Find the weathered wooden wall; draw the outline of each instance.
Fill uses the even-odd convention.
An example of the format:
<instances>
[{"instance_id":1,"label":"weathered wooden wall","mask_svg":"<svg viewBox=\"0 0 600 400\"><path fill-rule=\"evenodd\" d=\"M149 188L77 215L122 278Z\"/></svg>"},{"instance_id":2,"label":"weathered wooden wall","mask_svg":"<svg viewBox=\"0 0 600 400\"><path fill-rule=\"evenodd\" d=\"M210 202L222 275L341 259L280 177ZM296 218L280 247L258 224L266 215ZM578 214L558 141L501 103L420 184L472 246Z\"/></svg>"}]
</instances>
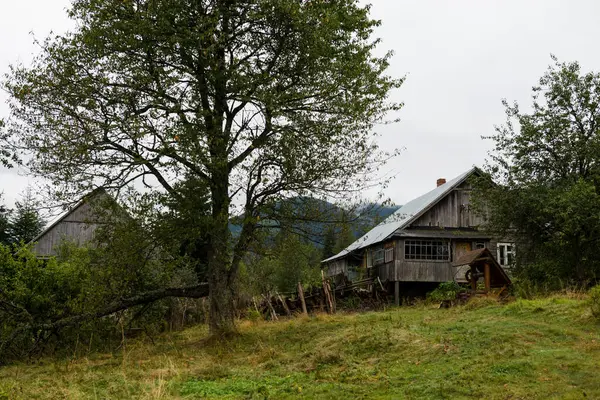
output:
<instances>
[{"instance_id":1,"label":"weathered wooden wall","mask_svg":"<svg viewBox=\"0 0 600 400\"><path fill-rule=\"evenodd\" d=\"M101 208L108 201L113 201L103 192L94 197L82 202L51 226L40 237L36 239L33 248L33 252L40 257L49 257L57 255L57 249L63 242L67 241L75 244L79 246L85 245L93 240L96 231L101 224L103 219Z\"/></svg>"},{"instance_id":2,"label":"weathered wooden wall","mask_svg":"<svg viewBox=\"0 0 600 400\"><path fill-rule=\"evenodd\" d=\"M395 259L393 263L389 263L380 268L380 272L385 274L385 279L380 276L381 280L400 281L425 282L445 282L453 279L451 262L441 261L433 261L405 260L404 249L404 238L396 241Z\"/></svg>"},{"instance_id":3,"label":"weathered wooden wall","mask_svg":"<svg viewBox=\"0 0 600 400\"><path fill-rule=\"evenodd\" d=\"M458 270L451 266L452 261L455 261L457 252L457 244L466 241L470 243L473 250L476 242L483 242L486 247L492 249L490 240L454 238L450 239L451 261L435 261L405 260L404 255L404 239L397 240L395 246L395 259L393 262L380 265L376 267L379 278L383 281L427 282L443 282L452 281Z\"/></svg>"},{"instance_id":4,"label":"weathered wooden wall","mask_svg":"<svg viewBox=\"0 0 600 400\"><path fill-rule=\"evenodd\" d=\"M342 274L346 275L348 271L347 270L347 260L346 258L342 258L328 263L327 268L327 273L326 271L327 276L334 276L340 274Z\"/></svg>"},{"instance_id":5,"label":"weathered wooden wall","mask_svg":"<svg viewBox=\"0 0 600 400\"><path fill-rule=\"evenodd\" d=\"M457 244L463 242L461 250L465 248L464 243L469 243L470 250L476 248L475 244L480 241L496 256L497 240L489 240L489 236L477 229L484 223L483 217L475 213L470 203L472 187L468 182L464 182L449 193L430 209L420 216L408 227L396 233L394 261L375 266L375 272L382 281L421 282L445 282L453 280L458 270L450 265L457 255ZM405 260L404 251L404 239L397 236L411 237L409 239L430 239L450 241L451 256L449 261L437 261ZM347 273L347 264L341 264L344 260L337 260L338 265L331 263L329 269L338 273Z\"/></svg>"},{"instance_id":6,"label":"weathered wooden wall","mask_svg":"<svg viewBox=\"0 0 600 400\"><path fill-rule=\"evenodd\" d=\"M483 218L474 212L470 204L471 187L466 181L450 193L433 207L411 224L412 227L438 227L445 228L449 227L458 228L467 228L476 227L484 223Z\"/></svg>"}]
</instances>

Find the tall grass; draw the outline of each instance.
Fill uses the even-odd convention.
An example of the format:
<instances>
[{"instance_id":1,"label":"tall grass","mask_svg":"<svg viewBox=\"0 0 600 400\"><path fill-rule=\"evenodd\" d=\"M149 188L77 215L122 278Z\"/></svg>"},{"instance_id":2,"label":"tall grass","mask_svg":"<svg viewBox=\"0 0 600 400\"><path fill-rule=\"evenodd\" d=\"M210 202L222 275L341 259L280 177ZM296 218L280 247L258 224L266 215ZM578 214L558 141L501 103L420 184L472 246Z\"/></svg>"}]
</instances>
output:
<instances>
[{"instance_id":1,"label":"tall grass","mask_svg":"<svg viewBox=\"0 0 600 400\"><path fill-rule=\"evenodd\" d=\"M562 294L546 298L521 299L504 305L490 299L479 299L458 307L439 309L431 305L394 308L384 312L317 314L310 317L285 319L275 322L245 320L239 324L239 335L226 341L208 340L207 328L200 326L156 337L153 344L148 338L128 339L125 347L114 353L96 353L83 358L45 359L29 364L19 364L0 369L0 398L21 399L37 398L44 399L173 399L295 399L378 398L403 399L483 398L492 399L522 398L531 399L562 398L600 398L600 383L597 378L597 366L600 362L600 328L589 308L589 301L579 296Z\"/></svg>"}]
</instances>

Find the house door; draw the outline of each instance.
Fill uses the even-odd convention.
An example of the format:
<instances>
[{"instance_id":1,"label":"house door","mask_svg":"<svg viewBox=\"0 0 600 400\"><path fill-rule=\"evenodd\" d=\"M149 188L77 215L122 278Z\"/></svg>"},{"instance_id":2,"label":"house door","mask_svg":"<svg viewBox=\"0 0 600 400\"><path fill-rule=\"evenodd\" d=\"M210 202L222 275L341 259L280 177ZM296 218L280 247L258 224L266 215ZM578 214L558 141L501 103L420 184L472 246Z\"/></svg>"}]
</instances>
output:
<instances>
[{"instance_id":1,"label":"house door","mask_svg":"<svg viewBox=\"0 0 600 400\"><path fill-rule=\"evenodd\" d=\"M459 259L463 254L472 250L472 246L471 242L465 242L456 242L455 248L455 252L453 261L455 261Z\"/></svg>"},{"instance_id":2,"label":"house door","mask_svg":"<svg viewBox=\"0 0 600 400\"><path fill-rule=\"evenodd\" d=\"M454 256L452 261L456 261L464 254L472 250L471 242L464 242L456 242ZM467 282L465 277L466 273L470 268L469 266L462 266L457 268L453 268L454 270L454 280L457 282L462 283Z\"/></svg>"}]
</instances>

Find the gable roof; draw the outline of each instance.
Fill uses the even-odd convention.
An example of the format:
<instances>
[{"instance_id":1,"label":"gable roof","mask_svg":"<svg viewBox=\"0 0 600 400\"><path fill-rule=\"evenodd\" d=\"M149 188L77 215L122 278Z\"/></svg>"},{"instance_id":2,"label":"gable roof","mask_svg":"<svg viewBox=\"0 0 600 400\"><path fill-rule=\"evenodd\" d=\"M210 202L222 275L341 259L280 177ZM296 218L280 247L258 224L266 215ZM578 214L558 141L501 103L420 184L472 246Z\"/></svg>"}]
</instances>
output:
<instances>
[{"instance_id":1,"label":"gable roof","mask_svg":"<svg viewBox=\"0 0 600 400\"><path fill-rule=\"evenodd\" d=\"M454 189L465 181L469 177L475 173L481 173L477 167L473 167L460 175L425 194L412 200L404 205L379 224L339 253L321 262L328 262L343 257L354 251L367 247L385 240L398 230L404 229L436 204Z\"/></svg>"},{"instance_id":2,"label":"gable roof","mask_svg":"<svg viewBox=\"0 0 600 400\"><path fill-rule=\"evenodd\" d=\"M479 272L483 272L485 263L487 262L491 264L491 282L492 286L501 286L511 284L511 280L510 278L504 269L497 261L489 249L485 248L465 252L459 259L452 263L452 267L474 266Z\"/></svg>"},{"instance_id":3,"label":"gable roof","mask_svg":"<svg viewBox=\"0 0 600 400\"><path fill-rule=\"evenodd\" d=\"M108 194L104 188L100 187L100 188L95 189L86 195L74 206L70 209L65 212L57 218L49 225L39 234L33 239L29 243L29 244L38 242L40 239L53 229L64 220L82 206L90 201L91 199L101 197L107 196L112 199Z\"/></svg>"}]
</instances>

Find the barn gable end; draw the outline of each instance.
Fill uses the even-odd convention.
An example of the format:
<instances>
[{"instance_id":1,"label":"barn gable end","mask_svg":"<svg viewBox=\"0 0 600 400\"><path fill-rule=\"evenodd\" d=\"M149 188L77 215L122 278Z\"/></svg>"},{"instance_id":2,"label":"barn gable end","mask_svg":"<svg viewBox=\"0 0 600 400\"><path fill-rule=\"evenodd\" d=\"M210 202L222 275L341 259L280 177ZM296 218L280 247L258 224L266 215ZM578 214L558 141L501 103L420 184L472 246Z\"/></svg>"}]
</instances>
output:
<instances>
[{"instance_id":1,"label":"barn gable end","mask_svg":"<svg viewBox=\"0 0 600 400\"><path fill-rule=\"evenodd\" d=\"M106 218L104 213L108 204L114 204L114 199L108 195L104 189L98 189L86 196L74 207L59 218L49 226L30 243L33 243L32 250L38 257L45 258L57 255L57 250L61 243L65 242L71 242L78 246L82 246L93 241L96 230L102 225L106 223Z\"/></svg>"}]
</instances>

